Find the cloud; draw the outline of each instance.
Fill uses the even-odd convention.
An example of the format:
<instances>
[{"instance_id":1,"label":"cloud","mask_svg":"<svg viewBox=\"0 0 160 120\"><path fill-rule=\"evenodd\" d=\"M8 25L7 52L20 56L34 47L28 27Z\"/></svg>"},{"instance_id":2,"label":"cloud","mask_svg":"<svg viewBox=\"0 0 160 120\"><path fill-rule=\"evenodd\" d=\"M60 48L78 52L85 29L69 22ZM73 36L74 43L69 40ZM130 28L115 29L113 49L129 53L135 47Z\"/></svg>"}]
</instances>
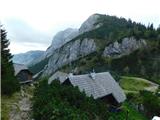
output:
<instances>
[{"instance_id":1,"label":"cloud","mask_svg":"<svg viewBox=\"0 0 160 120\"><path fill-rule=\"evenodd\" d=\"M2 0L0 10L0 17L8 32L8 37L12 44L20 44L27 50L31 50L28 45L28 49L24 46L24 43L39 44L48 47L51 42L53 37L58 31L63 30L69 27L78 28L82 23L84 21L92 14L96 13L112 15L115 15L119 17L131 18L133 21L140 22L146 25L149 23L153 23L156 28L160 23L160 12L159 14L160 9L159 4L160 6L160 0ZM14 48L11 47L11 51L14 51Z\"/></svg>"},{"instance_id":2,"label":"cloud","mask_svg":"<svg viewBox=\"0 0 160 120\"><path fill-rule=\"evenodd\" d=\"M26 42L31 43L40 43L48 45L51 38L51 35L48 35L48 34L37 30L31 27L30 25L23 21L15 19L8 19L10 20L6 20L4 24L5 27L8 33L8 36L11 41L12 43L12 41L21 43L25 42L26 44Z\"/></svg>"},{"instance_id":3,"label":"cloud","mask_svg":"<svg viewBox=\"0 0 160 120\"><path fill-rule=\"evenodd\" d=\"M2 23L4 26L7 32L7 37L10 41L10 45L9 48L10 48L12 53L25 52L30 50L34 50L38 49L41 50L45 50L50 44L53 36L52 35L52 34L49 35L48 33L42 32L38 30L37 30L32 27L27 23L21 20L15 19L7 19Z\"/></svg>"},{"instance_id":4,"label":"cloud","mask_svg":"<svg viewBox=\"0 0 160 120\"><path fill-rule=\"evenodd\" d=\"M10 46L9 47L12 53L15 54L20 53L24 53L31 50L46 50L46 46L44 44L36 43L25 43L11 42Z\"/></svg>"}]
</instances>

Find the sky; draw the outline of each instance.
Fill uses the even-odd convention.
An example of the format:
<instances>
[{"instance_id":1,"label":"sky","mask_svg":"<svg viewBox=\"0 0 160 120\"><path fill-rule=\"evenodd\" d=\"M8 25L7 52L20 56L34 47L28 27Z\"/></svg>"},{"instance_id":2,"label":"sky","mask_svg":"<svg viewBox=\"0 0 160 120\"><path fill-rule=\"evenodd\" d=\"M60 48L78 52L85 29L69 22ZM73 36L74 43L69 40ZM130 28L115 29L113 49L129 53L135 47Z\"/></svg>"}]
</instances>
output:
<instances>
[{"instance_id":1,"label":"sky","mask_svg":"<svg viewBox=\"0 0 160 120\"><path fill-rule=\"evenodd\" d=\"M147 25L152 22L156 28L160 23L160 0L0 0L1 5L0 6L0 23L4 26L7 31L7 35L9 40L10 40L10 44L9 48L10 48L12 54L23 53L32 50L46 50L50 45L55 34L58 32L67 28L79 28L82 23L91 15L95 13L110 15L115 15L119 17L123 17L127 19L130 18L134 21L143 23L143 24Z\"/></svg>"}]
</instances>

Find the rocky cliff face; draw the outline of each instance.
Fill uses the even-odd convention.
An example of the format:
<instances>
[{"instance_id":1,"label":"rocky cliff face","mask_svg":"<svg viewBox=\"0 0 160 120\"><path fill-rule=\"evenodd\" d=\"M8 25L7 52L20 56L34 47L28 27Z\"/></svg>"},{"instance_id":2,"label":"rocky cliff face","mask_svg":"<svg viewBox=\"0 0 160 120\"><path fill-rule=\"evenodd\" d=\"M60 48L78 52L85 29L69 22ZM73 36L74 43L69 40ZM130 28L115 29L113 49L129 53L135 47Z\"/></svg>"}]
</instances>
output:
<instances>
[{"instance_id":1,"label":"rocky cliff face","mask_svg":"<svg viewBox=\"0 0 160 120\"><path fill-rule=\"evenodd\" d=\"M107 16L107 17L106 21L108 20L109 22L104 22L105 15L94 14L88 18L81 26L78 30L69 28L56 34L51 45L46 51L39 61L45 60L47 57L47 62L43 65L44 69L41 71L43 71L42 76L48 76L52 75L55 71L63 67L64 66L69 64L94 52L96 52L103 57L107 57L118 58L129 54L138 49L146 46L147 45L145 40L141 39L138 40L133 37L129 37L123 38L120 43L119 41L113 42L116 40L110 40L110 44L107 43L109 42L106 36L110 35L111 34L113 30L112 26L109 26L111 22L112 23L114 27L118 25L115 25L117 22L113 24L111 21L119 19L117 18ZM98 27L102 27L102 28L101 32L104 34L100 34L99 32L95 35L95 33L92 33L92 30L97 31L94 29L98 28L101 29L101 28ZM104 26L106 27L108 26L111 28L109 29L104 29L103 23L104 24L108 24ZM96 35L100 35L103 37L99 37L101 38L96 37ZM124 25L124 20L122 20L119 24L123 23ZM115 34L118 31L114 29ZM106 31L111 33L103 33ZM88 32L87 35L82 33L85 33ZM121 29L121 26L119 26L119 29ZM100 45L100 44L104 44L105 45ZM86 36L89 34L90 36ZM92 34L94 37L91 36ZM95 39L90 39L93 38Z\"/></svg>"},{"instance_id":2,"label":"rocky cliff face","mask_svg":"<svg viewBox=\"0 0 160 120\"><path fill-rule=\"evenodd\" d=\"M52 41L52 43L50 47L46 50L46 56L50 56L55 49L59 48L69 41L73 39L74 37L78 35L78 29L75 29L69 28L67 29L66 29L63 31L58 32L54 37Z\"/></svg>"},{"instance_id":3,"label":"rocky cliff face","mask_svg":"<svg viewBox=\"0 0 160 120\"><path fill-rule=\"evenodd\" d=\"M32 65L33 65L43 60L47 57L49 57L53 55L57 50L55 49L58 49L71 40L81 34L83 34L83 33L94 29L100 27L101 24L99 24L95 25L96 22L97 24L98 18L101 16L98 14L94 14L92 15L83 23L79 29L68 28L64 30L57 33L54 37L52 41L52 43L45 52L43 56L41 56L38 60L34 61L33 61Z\"/></svg>"},{"instance_id":4,"label":"rocky cliff face","mask_svg":"<svg viewBox=\"0 0 160 120\"><path fill-rule=\"evenodd\" d=\"M59 48L64 45L64 44L68 42L79 35L84 33L85 32L90 31L97 28L101 26L101 24L94 25L97 23L98 19L101 16L98 14L94 14L92 15L83 23L82 24L80 28L78 29L76 29L68 28L63 31L58 32L54 37L52 41L52 42L51 46L47 49L45 57L47 56L47 57L51 55L52 55L54 50Z\"/></svg>"},{"instance_id":5,"label":"rocky cliff face","mask_svg":"<svg viewBox=\"0 0 160 120\"><path fill-rule=\"evenodd\" d=\"M121 57L121 56L129 54L138 49L146 46L147 44L145 40L143 39L137 40L133 37L129 37L131 38L126 38L122 39L122 42L117 42L117 41L107 46L104 51L103 54L104 57L114 57L118 58L116 57Z\"/></svg>"},{"instance_id":6,"label":"rocky cliff face","mask_svg":"<svg viewBox=\"0 0 160 120\"><path fill-rule=\"evenodd\" d=\"M43 76L50 75L54 72L59 68L67 64L69 64L69 63L78 59L81 57L83 57L95 51L96 51L96 45L93 39L87 39L87 38L82 40L78 39L76 40L68 43L64 46L61 48L55 50L52 56L49 61L47 66L43 74Z\"/></svg>"},{"instance_id":7,"label":"rocky cliff face","mask_svg":"<svg viewBox=\"0 0 160 120\"><path fill-rule=\"evenodd\" d=\"M44 71L43 76L49 75L49 76L55 72L58 69L65 65L69 64L74 61L80 58L90 54L91 53L95 52L97 50L97 46L94 40L95 39L90 39L86 38L82 40L78 39L74 41L72 41L67 44L61 48L60 48L55 51L54 52L46 67ZM111 57L116 58L121 57L124 55L125 55L129 54L138 49L146 46L147 45L146 41L142 39L138 40L137 40L133 37L127 38L129 37L122 39L122 42L117 42L117 41L112 44L107 45L104 50L102 56L107 57Z\"/></svg>"}]
</instances>

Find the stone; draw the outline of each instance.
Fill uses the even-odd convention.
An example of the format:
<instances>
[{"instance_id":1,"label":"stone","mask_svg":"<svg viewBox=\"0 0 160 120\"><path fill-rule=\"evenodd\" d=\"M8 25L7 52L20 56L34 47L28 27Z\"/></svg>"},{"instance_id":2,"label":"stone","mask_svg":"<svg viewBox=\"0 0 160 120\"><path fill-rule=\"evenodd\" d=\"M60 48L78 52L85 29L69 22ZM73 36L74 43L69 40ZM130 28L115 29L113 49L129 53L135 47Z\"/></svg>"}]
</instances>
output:
<instances>
[{"instance_id":1,"label":"stone","mask_svg":"<svg viewBox=\"0 0 160 120\"><path fill-rule=\"evenodd\" d=\"M95 51L96 51L96 44L93 39L90 39L86 38L82 40L78 39L74 41L72 41L66 44L62 47L54 51L54 52L49 61L46 69L45 70L44 69L43 76L49 76L54 73L57 69L62 67L63 66L67 64L70 64L71 62L76 60L83 56L85 56Z\"/></svg>"},{"instance_id":2,"label":"stone","mask_svg":"<svg viewBox=\"0 0 160 120\"><path fill-rule=\"evenodd\" d=\"M108 45L105 49L103 53L103 56L106 57L119 57L129 54L134 51L138 49L146 46L147 44L145 40L143 39L137 40L133 37L127 37L121 40L123 41L121 43L116 41L113 43Z\"/></svg>"}]
</instances>

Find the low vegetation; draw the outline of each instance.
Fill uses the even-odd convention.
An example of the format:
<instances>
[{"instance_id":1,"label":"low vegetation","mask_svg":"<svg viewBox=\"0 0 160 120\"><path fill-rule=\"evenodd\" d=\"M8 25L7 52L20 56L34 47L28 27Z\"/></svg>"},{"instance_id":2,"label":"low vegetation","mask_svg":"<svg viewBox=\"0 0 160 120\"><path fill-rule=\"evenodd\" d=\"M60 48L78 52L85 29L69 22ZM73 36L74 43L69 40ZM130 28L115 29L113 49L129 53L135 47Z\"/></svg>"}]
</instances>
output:
<instances>
[{"instance_id":1,"label":"low vegetation","mask_svg":"<svg viewBox=\"0 0 160 120\"><path fill-rule=\"evenodd\" d=\"M13 103L17 102L20 98L20 94L19 93L15 93L11 96L2 95L1 98L1 120L9 120L9 115L11 111Z\"/></svg>"},{"instance_id":2,"label":"low vegetation","mask_svg":"<svg viewBox=\"0 0 160 120\"><path fill-rule=\"evenodd\" d=\"M154 118L152 117L160 114L160 98L158 85L151 82L145 79L134 77L122 76L119 82L121 87L123 88L127 95L127 102L133 106L137 109L137 111L141 112L141 113L146 115L149 119Z\"/></svg>"},{"instance_id":3,"label":"low vegetation","mask_svg":"<svg viewBox=\"0 0 160 120\"><path fill-rule=\"evenodd\" d=\"M11 95L13 96L9 96L3 95L1 97L1 120L10 120L12 118L13 120L29 118L30 117L27 112L31 112L29 111L23 111L22 108L26 110L28 105L29 106L30 106L32 95L33 97L34 86L30 86L26 85L27 86L21 86L21 92L17 92L13 94Z\"/></svg>"},{"instance_id":4,"label":"low vegetation","mask_svg":"<svg viewBox=\"0 0 160 120\"><path fill-rule=\"evenodd\" d=\"M139 113L127 103L124 103L121 108L121 112L111 112L108 110L109 106L104 102L100 100L95 100L91 97L87 97L84 92L80 92L78 88L67 85L62 85L56 80L51 83L53 84L48 85L47 83L47 79L45 79L40 82L37 86L34 93L33 102L33 118L36 120L52 119L55 120L106 120L123 120L129 118L127 119L134 120L147 120L143 115Z\"/></svg>"},{"instance_id":5,"label":"low vegetation","mask_svg":"<svg viewBox=\"0 0 160 120\"><path fill-rule=\"evenodd\" d=\"M128 97L127 102L129 103L141 113L142 113L148 117L150 119L154 117L152 116L158 116L160 113L160 94L159 96L158 92L154 93L149 91L143 91L145 90L141 91L140 92L135 94L136 93L128 93L127 95L127 99Z\"/></svg>"}]
</instances>

